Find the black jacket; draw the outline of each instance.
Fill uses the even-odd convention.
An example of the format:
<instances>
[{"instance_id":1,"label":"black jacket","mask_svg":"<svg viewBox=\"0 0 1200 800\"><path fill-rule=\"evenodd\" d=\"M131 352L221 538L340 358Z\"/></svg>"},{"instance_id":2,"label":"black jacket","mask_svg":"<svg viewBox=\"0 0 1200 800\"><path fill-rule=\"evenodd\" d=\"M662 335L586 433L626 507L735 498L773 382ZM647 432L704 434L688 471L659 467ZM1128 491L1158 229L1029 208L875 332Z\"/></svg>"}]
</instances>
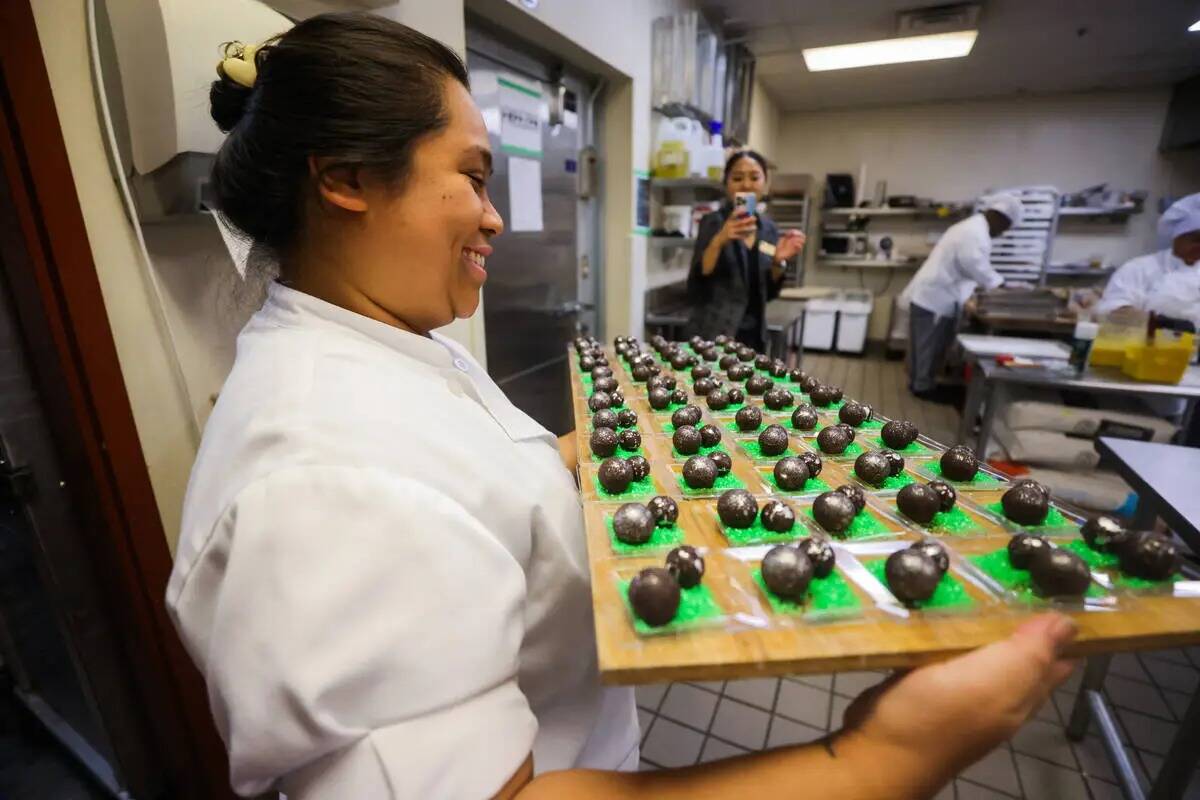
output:
<instances>
[{"instance_id":1,"label":"black jacket","mask_svg":"<svg viewBox=\"0 0 1200 800\"><path fill-rule=\"evenodd\" d=\"M701 266L704 251L725 222L732 209L728 203L722 208L703 217L700 222L687 285L691 308L688 335L699 335L709 340L722 333L735 335L748 309L754 309L758 324L760 341L766 339L765 304L778 296L782 283L773 279L770 272L775 257L759 248L760 243L778 244L779 233L775 223L766 215L758 214L758 235L754 248L749 248L740 240L728 243L721 249L714 271L706 277ZM752 300L747 276L749 268L758 270L758 296Z\"/></svg>"}]
</instances>

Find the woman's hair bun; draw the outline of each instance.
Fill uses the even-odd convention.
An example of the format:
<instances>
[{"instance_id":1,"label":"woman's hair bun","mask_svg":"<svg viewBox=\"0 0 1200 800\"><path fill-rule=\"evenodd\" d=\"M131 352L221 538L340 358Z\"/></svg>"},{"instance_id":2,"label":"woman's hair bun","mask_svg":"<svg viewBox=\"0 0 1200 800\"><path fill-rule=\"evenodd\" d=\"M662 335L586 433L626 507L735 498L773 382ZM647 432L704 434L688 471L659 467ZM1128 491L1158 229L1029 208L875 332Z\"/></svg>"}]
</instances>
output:
<instances>
[{"instance_id":1,"label":"woman's hair bun","mask_svg":"<svg viewBox=\"0 0 1200 800\"><path fill-rule=\"evenodd\" d=\"M235 82L223 74L211 83L209 96L211 116L223 134L230 132L244 116L253 90Z\"/></svg>"}]
</instances>

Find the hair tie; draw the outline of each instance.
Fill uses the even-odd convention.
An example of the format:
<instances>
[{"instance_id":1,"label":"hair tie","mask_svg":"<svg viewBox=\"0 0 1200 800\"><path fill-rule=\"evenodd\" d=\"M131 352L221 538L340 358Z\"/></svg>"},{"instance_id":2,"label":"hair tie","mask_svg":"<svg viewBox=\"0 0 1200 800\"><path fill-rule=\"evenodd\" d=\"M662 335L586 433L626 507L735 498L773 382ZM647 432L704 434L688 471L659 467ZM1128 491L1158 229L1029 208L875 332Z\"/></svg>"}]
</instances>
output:
<instances>
[{"instance_id":1,"label":"hair tie","mask_svg":"<svg viewBox=\"0 0 1200 800\"><path fill-rule=\"evenodd\" d=\"M255 56L263 44L246 45L235 41L223 44L223 58L218 62L217 69L218 75L225 77L248 89L253 89L257 76L257 68Z\"/></svg>"}]
</instances>

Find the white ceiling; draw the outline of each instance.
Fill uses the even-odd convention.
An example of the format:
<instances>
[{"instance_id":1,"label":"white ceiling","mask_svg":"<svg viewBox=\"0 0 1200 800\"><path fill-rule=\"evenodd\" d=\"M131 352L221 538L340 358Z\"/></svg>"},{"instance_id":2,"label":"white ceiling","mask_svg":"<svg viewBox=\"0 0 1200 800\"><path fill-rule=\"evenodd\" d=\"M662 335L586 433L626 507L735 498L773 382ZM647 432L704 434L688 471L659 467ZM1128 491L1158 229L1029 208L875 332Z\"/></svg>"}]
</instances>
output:
<instances>
[{"instance_id":1,"label":"white ceiling","mask_svg":"<svg viewBox=\"0 0 1200 800\"><path fill-rule=\"evenodd\" d=\"M743 32L757 59L757 75L783 110L808 110L1032 93L1051 93L1167 84L1200 72L1200 33L1187 33L1187 27L1200 18L1200 0L984 0L979 22L980 33L972 53L966 58L817 73L807 72L800 48L889 38L896 35L896 12L939 3L916 0L699 0L698 4L713 21L722 21L728 33Z\"/></svg>"}]
</instances>

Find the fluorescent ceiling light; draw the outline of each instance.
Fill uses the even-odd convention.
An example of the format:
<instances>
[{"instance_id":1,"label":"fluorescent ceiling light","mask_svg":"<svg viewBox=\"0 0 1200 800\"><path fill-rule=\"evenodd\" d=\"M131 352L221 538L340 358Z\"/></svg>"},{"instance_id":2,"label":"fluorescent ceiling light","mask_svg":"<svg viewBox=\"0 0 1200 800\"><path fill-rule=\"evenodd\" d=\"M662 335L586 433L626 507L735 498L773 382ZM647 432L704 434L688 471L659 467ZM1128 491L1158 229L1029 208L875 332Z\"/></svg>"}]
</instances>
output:
<instances>
[{"instance_id":1,"label":"fluorescent ceiling light","mask_svg":"<svg viewBox=\"0 0 1200 800\"><path fill-rule=\"evenodd\" d=\"M977 29L956 32L908 37L832 46L803 49L802 53L808 69L812 72L864 67L868 66L964 57L970 53L977 36Z\"/></svg>"},{"instance_id":2,"label":"fluorescent ceiling light","mask_svg":"<svg viewBox=\"0 0 1200 800\"><path fill-rule=\"evenodd\" d=\"M1200 21L1199 19L1188 28L1188 32L1200 32Z\"/></svg>"}]
</instances>

